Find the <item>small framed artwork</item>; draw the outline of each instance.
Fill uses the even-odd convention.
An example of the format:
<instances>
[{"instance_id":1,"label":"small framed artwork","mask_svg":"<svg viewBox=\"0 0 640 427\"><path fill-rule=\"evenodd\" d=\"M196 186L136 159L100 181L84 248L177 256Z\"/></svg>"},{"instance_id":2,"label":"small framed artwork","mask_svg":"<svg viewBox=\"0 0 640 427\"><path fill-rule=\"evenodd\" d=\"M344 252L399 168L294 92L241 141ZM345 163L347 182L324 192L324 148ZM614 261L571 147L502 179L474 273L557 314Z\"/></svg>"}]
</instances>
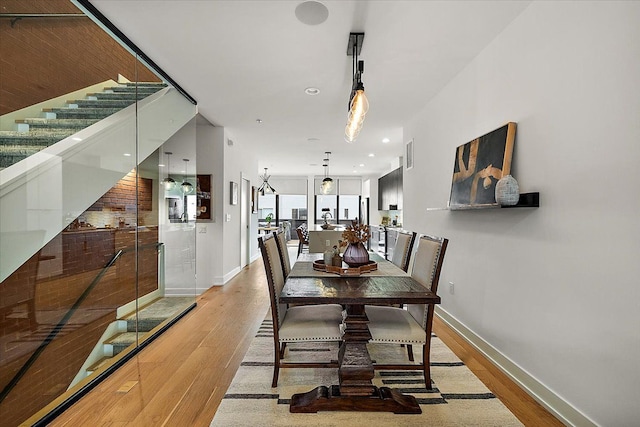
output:
<instances>
[{"instance_id":1,"label":"small framed artwork","mask_svg":"<svg viewBox=\"0 0 640 427\"><path fill-rule=\"evenodd\" d=\"M413 139L412 139L406 143L406 151L405 155L406 163L406 168L407 170L412 169L414 164L413 147Z\"/></svg>"},{"instance_id":2,"label":"small framed artwork","mask_svg":"<svg viewBox=\"0 0 640 427\"><path fill-rule=\"evenodd\" d=\"M251 198L251 212L254 213L258 213L258 194L257 187L253 186L252 185Z\"/></svg>"},{"instance_id":3,"label":"small framed artwork","mask_svg":"<svg viewBox=\"0 0 640 427\"><path fill-rule=\"evenodd\" d=\"M231 181L230 184L230 204L233 205L237 205L238 203L238 183Z\"/></svg>"},{"instance_id":4,"label":"small framed artwork","mask_svg":"<svg viewBox=\"0 0 640 427\"><path fill-rule=\"evenodd\" d=\"M213 209L212 179L212 175L197 174L196 184L197 182L196 189L197 202L196 219L198 221L213 221Z\"/></svg>"}]
</instances>

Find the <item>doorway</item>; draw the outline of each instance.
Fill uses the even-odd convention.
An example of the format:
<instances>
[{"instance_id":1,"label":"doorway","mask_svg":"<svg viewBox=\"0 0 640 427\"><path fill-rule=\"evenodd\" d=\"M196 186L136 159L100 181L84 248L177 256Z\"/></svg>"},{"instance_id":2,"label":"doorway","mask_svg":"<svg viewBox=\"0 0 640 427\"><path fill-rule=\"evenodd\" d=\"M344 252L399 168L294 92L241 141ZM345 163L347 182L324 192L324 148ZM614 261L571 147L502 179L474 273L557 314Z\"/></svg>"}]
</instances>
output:
<instances>
[{"instance_id":1,"label":"doorway","mask_svg":"<svg viewBox=\"0 0 640 427\"><path fill-rule=\"evenodd\" d=\"M240 242L241 240L240 248L241 252L240 257L240 267L241 269L248 265L250 260L250 246L249 242L250 236L250 231L251 199L250 201L251 194L250 181L243 177L242 179L240 203L241 205L241 211L240 215L241 217L240 223L241 231Z\"/></svg>"}]
</instances>

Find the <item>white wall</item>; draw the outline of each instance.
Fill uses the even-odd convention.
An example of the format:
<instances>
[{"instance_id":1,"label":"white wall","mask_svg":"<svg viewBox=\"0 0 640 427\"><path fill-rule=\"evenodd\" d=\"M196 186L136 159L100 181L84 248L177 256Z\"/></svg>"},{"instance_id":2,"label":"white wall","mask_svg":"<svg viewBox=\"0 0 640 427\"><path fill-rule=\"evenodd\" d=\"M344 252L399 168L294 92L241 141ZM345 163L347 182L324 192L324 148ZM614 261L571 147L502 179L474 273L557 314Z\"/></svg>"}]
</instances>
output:
<instances>
[{"instance_id":1,"label":"white wall","mask_svg":"<svg viewBox=\"0 0 640 427\"><path fill-rule=\"evenodd\" d=\"M230 137L224 128L201 123L197 126L198 174L212 174L212 183L214 222L197 222L197 282L198 294L215 285L223 285L240 271L240 200L237 205L230 205L230 181L237 182L240 195L242 177L248 178L253 186L259 186L257 156L243 148L243 143L233 140L233 145L228 144ZM259 256L257 244L257 214L252 214L249 239L251 243L251 261Z\"/></svg>"},{"instance_id":2,"label":"white wall","mask_svg":"<svg viewBox=\"0 0 640 427\"><path fill-rule=\"evenodd\" d=\"M554 393L585 416L558 405L570 422L583 425L625 426L637 425L640 414L640 332L640 263L636 260L640 251L640 191L640 170L636 165L640 157L640 2L534 2L405 127L405 140L414 138L415 166L404 174L404 228L449 237L450 243L441 279L442 308L542 386L543 396L552 404ZM540 208L464 211L427 210L447 206L456 147L509 121L518 122L512 174L519 180L521 192L540 191ZM448 281L455 282L455 294L449 294Z\"/></svg>"},{"instance_id":3,"label":"white wall","mask_svg":"<svg viewBox=\"0 0 640 427\"><path fill-rule=\"evenodd\" d=\"M204 124L199 124L196 129L197 147L197 174L212 174L212 221L196 221L196 257L197 294L200 294L215 284L222 284L223 269L222 252L219 247L222 240L223 221L222 214L222 197L224 129Z\"/></svg>"},{"instance_id":4,"label":"white wall","mask_svg":"<svg viewBox=\"0 0 640 427\"><path fill-rule=\"evenodd\" d=\"M225 132L224 145L224 179L222 184L224 193L221 202L223 209L221 220L223 221L223 234L222 245L218 247L221 255L223 254L223 279L225 283L240 271L240 242L241 204L239 200L237 205L230 205L230 182L232 181L238 184L239 194L243 176L249 180L251 186L259 186L261 182L258 177L258 153L248 148L246 144ZM251 251L250 260L257 259L259 251L257 243L257 214L252 214L251 218L252 224L250 228L251 232L249 238ZM231 139L233 141L231 145L227 142Z\"/></svg>"}]
</instances>

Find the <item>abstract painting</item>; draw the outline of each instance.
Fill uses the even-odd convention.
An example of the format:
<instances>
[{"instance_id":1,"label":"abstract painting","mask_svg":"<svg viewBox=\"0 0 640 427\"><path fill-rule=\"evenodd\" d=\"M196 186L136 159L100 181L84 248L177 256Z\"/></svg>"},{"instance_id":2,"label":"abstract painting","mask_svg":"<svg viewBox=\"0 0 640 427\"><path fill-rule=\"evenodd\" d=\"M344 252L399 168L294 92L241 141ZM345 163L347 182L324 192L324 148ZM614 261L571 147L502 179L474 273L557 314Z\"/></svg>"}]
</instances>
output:
<instances>
[{"instance_id":1,"label":"abstract painting","mask_svg":"<svg viewBox=\"0 0 640 427\"><path fill-rule=\"evenodd\" d=\"M511 164L515 139L516 123L510 122L505 125L457 148L455 160L449 206L453 210L492 207L498 206L495 197L495 188L497 181L511 172Z\"/></svg>"}]
</instances>

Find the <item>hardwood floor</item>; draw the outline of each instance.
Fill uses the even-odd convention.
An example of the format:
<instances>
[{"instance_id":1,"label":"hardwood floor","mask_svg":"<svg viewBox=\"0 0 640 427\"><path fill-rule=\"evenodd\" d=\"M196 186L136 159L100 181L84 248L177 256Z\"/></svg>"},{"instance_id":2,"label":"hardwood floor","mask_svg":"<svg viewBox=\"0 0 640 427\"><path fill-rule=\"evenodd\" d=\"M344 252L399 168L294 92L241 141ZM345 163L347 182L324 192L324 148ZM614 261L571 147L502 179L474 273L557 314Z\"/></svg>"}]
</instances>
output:
<instances>
[{"instance_id":1,"label":"hardwood floor","mask_svg":"<svg viewBox=\"0 0 640 427\"><path fill-rule=\"evenodd\" d=\"M197 299L198 306L113 374L52 422L50 426L208 426L265 314L270 306L262 260L258 260L244 269L225 286L212 288ZM557 420L441 322L435 322L434 330L486 385L526 426L563 426Z\"/></svg>"}]
</instances>

